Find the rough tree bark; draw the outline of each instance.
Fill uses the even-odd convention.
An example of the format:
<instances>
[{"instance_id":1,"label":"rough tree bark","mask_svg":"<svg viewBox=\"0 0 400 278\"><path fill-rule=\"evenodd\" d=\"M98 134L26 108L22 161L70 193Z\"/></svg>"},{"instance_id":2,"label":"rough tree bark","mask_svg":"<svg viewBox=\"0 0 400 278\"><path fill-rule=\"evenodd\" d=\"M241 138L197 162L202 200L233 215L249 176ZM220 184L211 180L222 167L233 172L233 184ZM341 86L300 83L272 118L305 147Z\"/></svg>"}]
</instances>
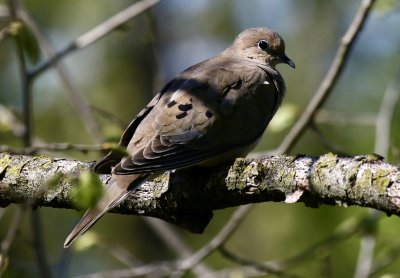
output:
<instances>
[{"instance_id":1,"label":"rough tree bark","mask_svg":"<svg viewBox=\"0 0 400 278\"><path fill-rule=\"evenodd\" d=\"M271 201L291 203L302 202L308 206L317 207L321 204L336 205L355 205L369 207L400 216L400 174L399 167L386 163L379 157L372 155L349 157L339 157L333 154L327 154L321 157L293 156L271 156L259 160L237 159L232 166L221 166L213 169L197 168L182 170L171 173L165 173L153 180L144 184L125 201L112 211L117 213L153 216L175 224L194 232L202 232L212 217L213 210L245 204ZM75 185L80 172L90 170L93 163L39 156L27 156L2 153L0 157L0 206L5 207L12 203L24 203L32 205L60 208L73 208L69 194ZM48 187L49 181L56 173L61 177L56 186ZM109 179L109 175L100 175L103 183Z\"/></svg>"}]
</instances>

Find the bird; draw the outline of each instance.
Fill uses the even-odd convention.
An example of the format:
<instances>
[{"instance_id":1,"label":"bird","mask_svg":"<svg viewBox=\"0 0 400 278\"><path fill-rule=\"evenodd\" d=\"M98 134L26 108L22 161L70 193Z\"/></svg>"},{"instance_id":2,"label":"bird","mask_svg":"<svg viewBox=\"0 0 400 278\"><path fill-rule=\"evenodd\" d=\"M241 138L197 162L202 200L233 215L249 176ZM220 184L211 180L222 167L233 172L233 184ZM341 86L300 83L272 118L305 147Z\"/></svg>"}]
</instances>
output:
<instances>
[{"instance_id":1,"label":"bird","mask_svg":"<svg viewBox=\"0 0 400 278\"><path fill-rule=\"evenodd\" d=\"M162 172L190 167L197 165L209 167L245 156L255 147L281 103L286 91L284 79L275 67L282 62L295 69L295 64L285 53L285 42L276 31L263 27L245 29L237 36L229 47L213 57L187 68L166 84L141 112L132 120L122 135L119 144L127 153L112 151L94 165L93 169L96 174L111 173L111 179L107 182L105 193L95 207L88 209L80 221L65 240L64 247L68 247L80 236L84 233L102 216L121 202L134 190L151 177Z\"/></svg>"}]
</instances>

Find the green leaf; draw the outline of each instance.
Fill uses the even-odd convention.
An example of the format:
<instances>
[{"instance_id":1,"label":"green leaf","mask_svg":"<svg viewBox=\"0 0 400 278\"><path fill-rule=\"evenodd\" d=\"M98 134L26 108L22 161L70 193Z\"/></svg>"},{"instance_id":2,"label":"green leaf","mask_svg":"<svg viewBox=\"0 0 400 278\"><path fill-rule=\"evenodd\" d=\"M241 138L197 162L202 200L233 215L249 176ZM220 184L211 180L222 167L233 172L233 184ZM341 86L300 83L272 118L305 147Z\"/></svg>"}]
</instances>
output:
<instances>
[{"instance_id":1,"label":"green leaf","mask_svg":"<svg viewBox=\"0 0 400 278\"><path fill-rule=\"evenodd\" d=\"M79 252L84 252L93 247L98 246L99 241L101 241L102 240L98 234L94 231L92 230L88 230L90 231L85 232L85 234L73 245L74 251Z\"/></svg>"},{"instance_id":2,"label":"green leaf","mask_svg":"<svg viewBox=\"0 0 400 278\"><path fill-rule=\"evenodd\" d=\"M98 201L103 195L105 191L103 185L98 176L90 172L86 171L81 173L78 181L78 185L71 193L71 198L73 203L76 208L81 209L86 209L95 207Z\"/></svg>"},{"instance_id":3,"label":"green leaf","mask_svg":"<svg viewBox=\"0 0 400 278\"><path fill-rule=\"evenodd\" d=\"M27 25L20 21L16 21L16 22L11 23L10 29L11 34L13 34L22 48L24 52L24 53L28 58L32 64L36 64L39 60L40 56L40 48L38 43L35 37L30 29Z\"/></svg>"},{"instance_id":4,"label":"green leaf","mask_svg":"<svg viewBox=\"0 0 400 278\"><path fill-rule=\"evenodd\" d=\"M374 5L374 9L384 14L385 14L394 10L398 4L397 1L391 0L382 0L380 1L376 1L378 2Z\"/></svg>"},{"instance_id":5,"label":"green leaf","mask_svg":"<svg viewBox=\"0 0 400 278\"><path fill-rule=\"evenodd\" d=\"M286 104L283 104L271 121L268 128L269 132L276 133L278 133L291 126L296 119L298 112L297 106L293 104L289 103L284 103Z\"/></svg>"}]
</instances>

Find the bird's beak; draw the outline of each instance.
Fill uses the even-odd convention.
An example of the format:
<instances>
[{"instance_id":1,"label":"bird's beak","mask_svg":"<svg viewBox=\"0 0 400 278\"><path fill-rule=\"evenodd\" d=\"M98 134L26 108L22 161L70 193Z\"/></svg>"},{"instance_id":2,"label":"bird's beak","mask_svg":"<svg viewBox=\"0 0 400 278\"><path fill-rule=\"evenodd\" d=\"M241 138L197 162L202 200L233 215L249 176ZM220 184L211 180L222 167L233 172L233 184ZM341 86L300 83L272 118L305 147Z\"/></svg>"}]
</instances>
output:
<instances>
[{"instance_id":1,"label":"bird's beak","mask_svg":"<svg viewBox=\"0 0 400 278\"><path fill-rule=\"evenodd\" d=\"M283 62L284 63L288 64L290 67L295 68L295 64L285 53L281 58Z\"/></svg>"}]
</instances>

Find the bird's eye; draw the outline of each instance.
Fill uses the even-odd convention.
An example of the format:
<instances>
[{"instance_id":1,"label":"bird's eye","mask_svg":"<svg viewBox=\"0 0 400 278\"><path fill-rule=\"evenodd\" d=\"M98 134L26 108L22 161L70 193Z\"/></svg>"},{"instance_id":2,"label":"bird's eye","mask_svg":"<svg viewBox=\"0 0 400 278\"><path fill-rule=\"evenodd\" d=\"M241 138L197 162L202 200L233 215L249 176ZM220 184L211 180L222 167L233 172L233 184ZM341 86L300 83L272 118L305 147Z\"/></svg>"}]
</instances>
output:
<instances>
[{"instance_id":1,"label":"bird's eye","mask_svg":"<svg viewBox=\"0 0 400 278\"><path fill-rule=\"evenodd\" d=\"M269 46L269 44L266 40L262 40L258 42L258 47L263 50L267 50Z\"/></svg>"}]
</instances>

